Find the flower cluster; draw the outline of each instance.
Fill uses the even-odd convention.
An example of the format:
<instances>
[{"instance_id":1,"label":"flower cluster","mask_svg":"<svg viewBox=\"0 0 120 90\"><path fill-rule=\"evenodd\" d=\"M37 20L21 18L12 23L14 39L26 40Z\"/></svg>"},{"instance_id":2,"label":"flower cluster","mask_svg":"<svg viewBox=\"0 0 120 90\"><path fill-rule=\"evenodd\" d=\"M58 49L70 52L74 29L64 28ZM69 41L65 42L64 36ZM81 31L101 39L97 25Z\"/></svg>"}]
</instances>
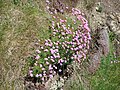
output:
<instances>
[{"instance_id":1,"label":"flower cluster","mask_svg":"<svg viewBox=\"0 0 120 90\"><path fill-rule=\"evenodd\" d=\"M89 44L91 39L90 32L90 30L88 26L88 21L84 18L82 13L77 9L73 8L72 10L73 18L67 17L63 19L57 16L53 16L53 19L51 23L52 23L51 27L52 31L52 37L50 37L50 39L45 40L44 45L45 46L41 46L40 49L36 50L36 55L33 61L35 62L31 65L30 71L29 69L29 74L31 77L35 77L39 78L43 81L47 80L48 78L52 78L54 75L59 74L63 74L65 68L66 70L67 66L67 65L72 63L72 61L76 61L79 63L81 63L82 60L86 59L86 56L89 48Z\"/></svg>"}]
</instances>

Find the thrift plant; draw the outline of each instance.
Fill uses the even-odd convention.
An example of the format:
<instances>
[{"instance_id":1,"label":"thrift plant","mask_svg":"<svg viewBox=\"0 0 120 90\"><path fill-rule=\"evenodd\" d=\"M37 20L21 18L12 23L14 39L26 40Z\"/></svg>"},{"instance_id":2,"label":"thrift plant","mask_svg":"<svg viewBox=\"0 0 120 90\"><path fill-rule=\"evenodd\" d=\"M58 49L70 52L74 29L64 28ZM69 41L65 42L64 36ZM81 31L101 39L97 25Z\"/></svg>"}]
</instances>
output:
<instances>
[{"instance_id":1,"label":"thrift plant","mask_svg":"<svg viewBox=\"0 0 120 90\"><path fill-rule=\"evenodd\" d=\"M53 78L53 76L57 74L62 75L63 75L64 71L67 67L67 65L71 64L74 60L75 61L79 63L85 59L86 59L86 56L89 49L89 46L91 38L90 34L90 30L88 26L88 21L84 18L82 13L77 9L73 8L72 11L73 18L67 17L66 17L63 19L57 16L53 16L53 20L51 22L51 31L52 33L50 39L45 40L44 45L39 47L41 48L37 50L36 51L36 56L30 61L30 65L29 76L31 77L35 77L39 79L44 82L45 81L49 79L49 78Z\"/></svg>"}]
</instances>

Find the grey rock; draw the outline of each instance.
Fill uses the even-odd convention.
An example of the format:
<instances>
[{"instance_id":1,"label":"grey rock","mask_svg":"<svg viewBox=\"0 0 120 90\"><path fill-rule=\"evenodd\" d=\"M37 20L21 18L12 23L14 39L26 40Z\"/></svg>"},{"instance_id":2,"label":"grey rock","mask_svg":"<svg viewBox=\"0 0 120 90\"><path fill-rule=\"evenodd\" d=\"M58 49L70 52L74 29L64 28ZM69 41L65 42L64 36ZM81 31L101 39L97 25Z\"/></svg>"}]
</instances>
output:
<instances>
[{"instance_id":1,"label":"grey rock","mask_svg":"<svg viewBox=\"0 0 120 90\"><path fill-rule=\"evenodd\" d=\"M105 27L101 29L99 33L99 40L96 41L99 43L100 47L102 49L102 53L104 56L108 56L107 55L109 52L109 46L110 48L109 43L109 36L107 31L107 27Z\"/></svg>"}]
</instances>

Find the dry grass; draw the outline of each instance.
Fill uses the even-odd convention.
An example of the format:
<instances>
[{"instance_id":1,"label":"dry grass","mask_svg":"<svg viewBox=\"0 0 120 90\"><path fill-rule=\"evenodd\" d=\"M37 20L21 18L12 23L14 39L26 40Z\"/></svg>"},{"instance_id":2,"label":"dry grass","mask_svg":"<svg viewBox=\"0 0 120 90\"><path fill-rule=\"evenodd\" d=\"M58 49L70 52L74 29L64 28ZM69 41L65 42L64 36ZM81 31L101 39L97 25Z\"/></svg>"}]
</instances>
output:
<instances>
[{"instance_id":1,"label":"dry grass","mask_svg":"<svg viewBox=\"0 0 120 90\"><path fill-rule=\"evenodd\" d=\"M44 10L45 6L45 2L37 0L33 2L28 2L24 0L20 0L22 1L16 0L9 0L11 1L5 0L1 0L0 3L0 21L1 19L0 26L0 73L0 90L24 90L23 77L24 75L23 70L23 68L25 73L27 71L27 67L25 71L24 67L26 63L26 59L30 54L33 50L32 49L37 38L39 39L43 39L48 37L48 27L45 26L47 26L49 22L47 22L46 18L48 14L44 12L46 11ZM18 2L16 1L20 1Z\"/></svg>"}]
</instances>

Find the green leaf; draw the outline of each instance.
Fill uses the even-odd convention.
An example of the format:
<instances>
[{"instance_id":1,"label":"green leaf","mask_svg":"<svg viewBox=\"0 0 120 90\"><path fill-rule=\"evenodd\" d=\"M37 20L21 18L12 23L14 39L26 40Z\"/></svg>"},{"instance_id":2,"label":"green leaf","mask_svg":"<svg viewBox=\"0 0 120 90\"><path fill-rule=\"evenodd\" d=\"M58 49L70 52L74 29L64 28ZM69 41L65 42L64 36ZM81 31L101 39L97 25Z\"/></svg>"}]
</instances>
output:
<instances>
[{"instance_id":1,"label":"green leaf","mask_svg":"<svg viewBox=\"0 0 120 90\"><path fill-rule=\"evenodd\" d=\"M35 75L41 73L41 68L38 66L34 66L33 71L34 76Z\"/></svg>"},{"instance_id":2,"label":"green leaf","mask_svg":"<svg viewBox=\"0 0 120 90\"><path fill-rule=\"evenodd\" d=\"M28 64L31 66L33 66L35 62L36 61L32 58L34 57L29 57L28 60Z\"/></svg>"}]
</instances>

